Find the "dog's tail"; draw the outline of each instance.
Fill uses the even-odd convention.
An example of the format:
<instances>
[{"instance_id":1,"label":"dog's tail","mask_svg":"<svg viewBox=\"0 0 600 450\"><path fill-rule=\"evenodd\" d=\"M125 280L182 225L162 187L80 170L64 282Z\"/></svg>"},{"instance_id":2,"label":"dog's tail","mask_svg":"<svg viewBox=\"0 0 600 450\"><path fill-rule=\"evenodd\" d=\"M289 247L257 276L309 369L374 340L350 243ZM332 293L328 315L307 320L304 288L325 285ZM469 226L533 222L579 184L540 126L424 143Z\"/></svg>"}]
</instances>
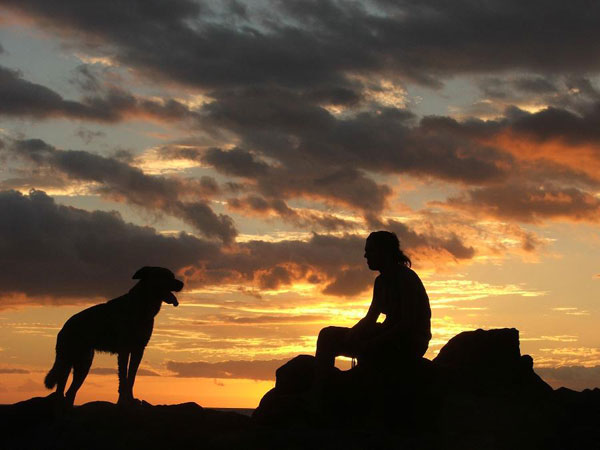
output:
<instances>
[{"instance_id":1,"label":"dog's tail","mask_svg":"<svg viewBox=\"0 0 600 450\"><path fill-rule=\"evenodd\" d=\"M56 385L58 381L58 359L56 359L53 366L50 370L46 376L44 380L44 385L49 389L53 389Z\"/></svg>"},{"instance_id":2,"label":"dog's tail","mask_svg":"<svg viewBox=\"0 0 600 450\"><path fill-rule=\"evenodd\" d=\"M55 387L60 381L65 381L69 374L71 366L64 358L57 355L53 366L50 370L46 376L44 380L44 384L46 388L51 389Z\"/></svg>"}]
</instances>

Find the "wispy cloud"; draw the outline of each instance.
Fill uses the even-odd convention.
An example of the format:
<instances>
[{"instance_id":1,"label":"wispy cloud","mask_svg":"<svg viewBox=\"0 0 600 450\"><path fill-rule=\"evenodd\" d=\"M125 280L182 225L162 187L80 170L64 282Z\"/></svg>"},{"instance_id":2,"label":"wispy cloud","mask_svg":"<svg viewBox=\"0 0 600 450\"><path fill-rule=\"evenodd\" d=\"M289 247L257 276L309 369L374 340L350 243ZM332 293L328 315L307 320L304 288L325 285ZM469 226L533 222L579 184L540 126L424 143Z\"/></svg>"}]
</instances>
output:
<instances>
[{"instance_id":1,"label":"wispy cloud","mask_svg":"<svg viewBox=\"0 0 600 450\"><path fill-rule=\"evenodd\" d=\"M185 362L167 361L166 367L173 372L175 372L175 376L182 377L217 378L232 378L262 380L275 380L275 370L287 362L290 359L278 359L274 360L233 360L213 363L203 362Z\"/></svg>"}]
</instances>

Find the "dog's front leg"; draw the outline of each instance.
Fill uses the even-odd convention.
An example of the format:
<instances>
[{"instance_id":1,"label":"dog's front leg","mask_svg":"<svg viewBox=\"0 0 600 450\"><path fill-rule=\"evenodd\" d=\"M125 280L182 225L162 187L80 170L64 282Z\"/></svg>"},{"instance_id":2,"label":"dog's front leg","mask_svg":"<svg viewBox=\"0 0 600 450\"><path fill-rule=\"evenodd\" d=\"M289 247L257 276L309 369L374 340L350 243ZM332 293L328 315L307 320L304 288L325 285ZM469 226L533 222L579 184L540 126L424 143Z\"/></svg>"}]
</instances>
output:
<instances>
[{"instance_id":1,"label":"dog's front leg","mask_svg":"<svg viewBox=\"0 0 600 450\"><path fill-rule=\"evenodd\" d=\"M130 359L129 363L129 367L127 375L128 388L131 401L134 401L133 388L135 381L136 374L144 352L144 348L143 347L132 350Z\"/></svg>"},{"instance_id":2,"label":"dog's front leg","mask_svg":"<svg viewBox=\"0 0 600 450\"><path fill-rule=\"evenodd\" d=\"M128 374L129 352L127 351L123 351L118 353L118 365L119 387L118 391L119 393L118 404L129 403L131 399L131 393L129 389L128 378Z\"/></svg>"}]
</instances>

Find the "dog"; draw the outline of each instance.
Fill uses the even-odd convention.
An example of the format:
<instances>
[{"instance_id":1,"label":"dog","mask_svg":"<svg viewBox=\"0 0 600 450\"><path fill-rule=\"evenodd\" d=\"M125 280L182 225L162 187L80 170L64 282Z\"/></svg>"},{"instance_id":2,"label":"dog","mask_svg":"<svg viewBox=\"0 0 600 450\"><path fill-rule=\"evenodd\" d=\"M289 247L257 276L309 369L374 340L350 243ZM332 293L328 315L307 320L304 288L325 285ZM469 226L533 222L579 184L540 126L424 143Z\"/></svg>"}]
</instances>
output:
<instances>
[{"instance_id":1,"label":"dog","mask_svg":"<svg viewBox=\"0 0 600 450\"><path fill-rule=\"evenodd\" d=\"M183 282L175 278L174 273L165 268L147 266L138 270L131 279L140 280L127 294L83 310L67 320L57 337L55 363L45 378L44 384L49 390L55 387L58 398L69 406L73 405L77 391L83 383L90 369L95 351L107 352L118 355L119 398L117 404L130 404L138 402L133 395L133 387L137 371L145 349L153 330L154 318L160 310L163 301L178 307L178 301L172 291L179 292L183 287ZM64 391L71 369L73 370L73 378L70 386L65 395Z\"/></svg>"}]
</instances>

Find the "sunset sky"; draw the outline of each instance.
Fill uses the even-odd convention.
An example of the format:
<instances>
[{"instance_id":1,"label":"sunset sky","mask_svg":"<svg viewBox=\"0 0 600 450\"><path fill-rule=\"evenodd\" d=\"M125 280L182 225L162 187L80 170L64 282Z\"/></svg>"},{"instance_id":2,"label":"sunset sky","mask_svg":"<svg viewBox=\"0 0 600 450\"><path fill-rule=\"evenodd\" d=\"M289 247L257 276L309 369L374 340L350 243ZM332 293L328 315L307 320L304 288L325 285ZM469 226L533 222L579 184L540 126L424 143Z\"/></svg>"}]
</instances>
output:
<instances>
[{"instance_id":1,"label":"sunset sky","mask_svg":"<svg viewBox=\"0 0 600 450\"><path fill-rule=\"evenodd\" d=\"M294 355L314 353L317 332L326 325L350 326L365 314L375 276L363 259L364 240L371 230L395 230L430 296L433 338L426 356L432 359L449 338L467 329L513 327L520 331L522 353L534 357L536 371L555 387L600 387L600 25L600 3L585 1L395 1L271 0L225 1L167 0L99 1L0 0L0 404L48 394L41 381L53 363L56 335L66 319L83 308L123 294L133 285L132 274L143 265L168 266L185 282L178 308L163 304L136 383L135 395L152 403L194 402L213 407L255 407L263 394L274 385L274 370ZM76 402L117 399L116 356L98 355Z\"/></svg>"}]
</instances>

